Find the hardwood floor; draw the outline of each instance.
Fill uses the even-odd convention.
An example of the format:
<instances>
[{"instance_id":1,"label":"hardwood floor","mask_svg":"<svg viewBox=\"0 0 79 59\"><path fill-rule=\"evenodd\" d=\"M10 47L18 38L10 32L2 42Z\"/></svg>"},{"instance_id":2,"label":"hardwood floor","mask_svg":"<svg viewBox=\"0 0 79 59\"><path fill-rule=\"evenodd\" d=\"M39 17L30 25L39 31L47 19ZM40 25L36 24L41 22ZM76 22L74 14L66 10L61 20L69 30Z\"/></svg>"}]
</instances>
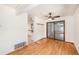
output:
<instances>
[{"instance_id":1,"label":"hardwood floor","mask_svg":"<svg viewBox=\"0 0 79 59\"><path fill-rule=\"evenodd\" d=\"M11 55L77 55L78 53L73 43L65 42L51 39L42 39L42 40L35 42L29 45L24 47L24 48L17 50L11 53L8 54Z\"/></svg>"}]
</instances>

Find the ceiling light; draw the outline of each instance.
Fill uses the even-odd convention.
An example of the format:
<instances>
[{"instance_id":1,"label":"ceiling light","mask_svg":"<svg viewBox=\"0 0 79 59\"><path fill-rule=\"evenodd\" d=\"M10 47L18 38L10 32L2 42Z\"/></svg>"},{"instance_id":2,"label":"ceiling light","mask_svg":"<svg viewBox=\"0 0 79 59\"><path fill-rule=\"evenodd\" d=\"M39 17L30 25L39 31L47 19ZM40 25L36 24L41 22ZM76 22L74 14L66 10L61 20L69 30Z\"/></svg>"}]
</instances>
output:
<instances>
[{"instance_id":1,"label":"ceiling light","mask_svg":"<svg viewBox=\"0 0 79 59\"><path fill-rule=\"evenodd\" d=\"M50 17L48 20L52 20Z\"/></svg>"}]
</instances>

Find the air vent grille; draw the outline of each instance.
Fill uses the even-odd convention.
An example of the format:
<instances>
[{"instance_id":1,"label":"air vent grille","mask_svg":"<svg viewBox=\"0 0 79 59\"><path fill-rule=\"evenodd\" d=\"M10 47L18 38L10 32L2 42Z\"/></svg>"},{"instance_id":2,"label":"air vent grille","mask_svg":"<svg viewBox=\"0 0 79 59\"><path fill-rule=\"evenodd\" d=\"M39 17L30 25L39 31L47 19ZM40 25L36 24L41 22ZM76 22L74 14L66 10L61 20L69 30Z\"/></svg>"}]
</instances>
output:
<instances>
[{"instance_id":1,"label":"air vent grille","mask_svg":"<svg viewBox=\"0 0 79 59\"><path fill-rule=\"evenodd\" d=\"M26 42L23 42L19 43L15 45L15 49L17 49L25 46L26 44Z\"/></svg>"}]
</instances>

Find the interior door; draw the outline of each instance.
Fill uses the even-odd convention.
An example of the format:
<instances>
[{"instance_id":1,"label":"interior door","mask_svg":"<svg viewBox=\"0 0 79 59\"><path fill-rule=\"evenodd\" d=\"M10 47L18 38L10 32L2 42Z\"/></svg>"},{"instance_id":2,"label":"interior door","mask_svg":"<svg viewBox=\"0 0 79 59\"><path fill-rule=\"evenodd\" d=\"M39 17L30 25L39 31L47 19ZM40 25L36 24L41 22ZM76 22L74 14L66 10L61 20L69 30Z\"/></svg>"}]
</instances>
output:
<instances>
[{"instance_id":1,"label":"interior door","mask_svg":"<svg viewBox=\"0 0 79 59\"><path fill-rule=\"evenodd\" d=\"M61 40L65 41L65 22L63 21L57 21L55 22L48 22L47 25L47 38L51 38Z\"/></svg>"},{"instance_id":2,"label":"interior door","mask_svg":"<svg viewBox=\"0 0 79 59\"><path fill-rule=\"evenodd\" d=\"M49 37L47 38L54 38L54 23L47 23L47 27L48 31L46 32L48 32L47 36Z\"/></svg>"},{"instance_id":3,"label":"interior door","mask_svg":"<svg viewBox=\"0 0 79 59\"><path fill-rule=\"evenodd\" d=\"M62 40L64 40L64 22L63 21L61 22L55 22L55 39Z\"/></svg>"}]
</instances>

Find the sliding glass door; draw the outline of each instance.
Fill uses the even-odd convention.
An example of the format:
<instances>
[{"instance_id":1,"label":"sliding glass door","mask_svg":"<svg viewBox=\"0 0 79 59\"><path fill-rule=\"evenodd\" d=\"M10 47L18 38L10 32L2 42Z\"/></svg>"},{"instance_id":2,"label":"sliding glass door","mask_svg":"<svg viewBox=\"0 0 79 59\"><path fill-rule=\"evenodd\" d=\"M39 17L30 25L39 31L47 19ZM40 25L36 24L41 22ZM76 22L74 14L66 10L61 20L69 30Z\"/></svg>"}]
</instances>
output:
<instances>
[{"instance_id":1,"label":"sliding glass door","mask_svg":"<svg viewBox=\"0 0 79 59\"><path fill-rule=\"evenodd\" d=\"M54 26L55 30L55 39L62 40L64 40L64 22L55 22L55 28Z\"/></svg>"},{"instance_id":2,"label":"sliding glass door","mask_svg":"<svg viewBox=\"0 0 79 59\"><path fill-rule=\"evenodd\" d=\"M64 21L58 21L56 22L48 22L47 25L47 38L51 38L59 40L65 40L65 25Z\"/></svg>"},{"instance_id":3,"label":"sliding glass door","mask_svg":"<svg viewBox=\"0 0 79 59\"><path fill-rule=\"evenodd\" d=\"M47 27L48 31L46 32L48 32L47 36L48 34L48 38L54 38L54 23L48 23L47 25L48 29Z\"/></svg>"}]
</instances>

